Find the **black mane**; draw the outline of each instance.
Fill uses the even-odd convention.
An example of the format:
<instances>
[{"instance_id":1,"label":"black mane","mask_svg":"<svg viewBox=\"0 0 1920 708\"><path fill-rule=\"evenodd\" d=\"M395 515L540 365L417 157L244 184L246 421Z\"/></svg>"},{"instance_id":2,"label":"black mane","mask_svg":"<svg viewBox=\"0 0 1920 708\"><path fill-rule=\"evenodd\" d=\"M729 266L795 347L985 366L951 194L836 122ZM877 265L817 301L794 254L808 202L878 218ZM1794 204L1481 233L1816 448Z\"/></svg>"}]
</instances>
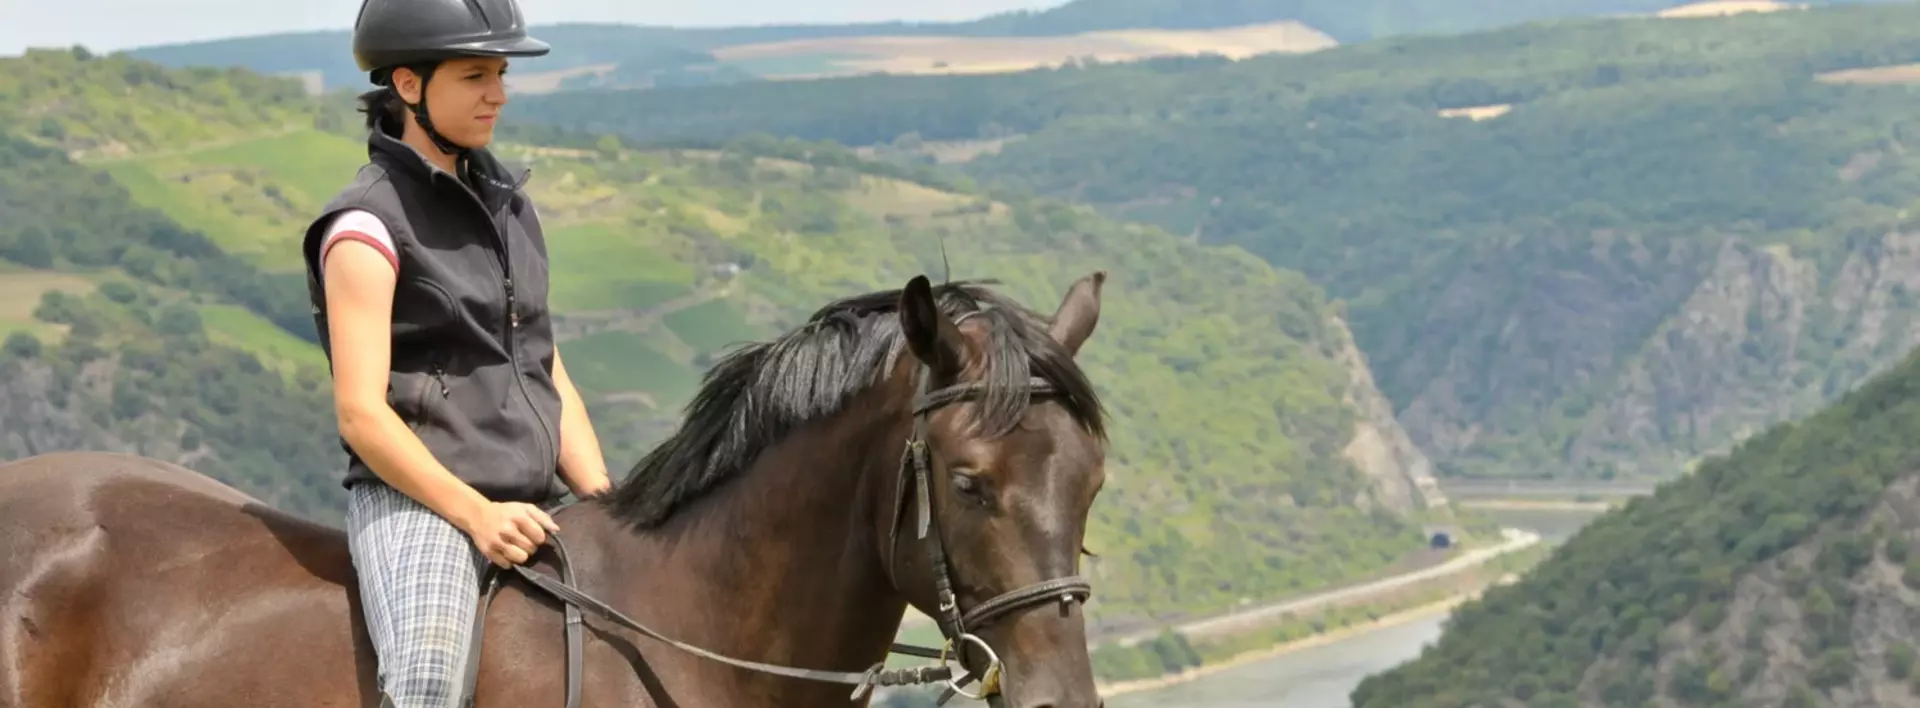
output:
<instances>
[{"instance_id":1,"label":"black mane","mask_svg":"<svg viewBox=\"0 0 1920 708\"><path fill-rule=\"evenodd\" d=\"M823 307L798 328L772 341L751 344L726 355L707 373L677 432L645 456L607 498L619 518L641 527L657 526L682 506L746 469L760 453L806 422L841 412L859 393L886 377L905 350L897 309L900 289L849 297ZM1029 401L1025 386L1031 375L1050 382L1056 399L1092 434L1105 437L1104 412L1090 382L1069 353L1048 335L1048 319L972 281L935 286L933 291L942 312L956 321L963 317L987 319L991 334L979 421L988 435L1002 435L1019 422Z\"/></svg>"}]
</instances>

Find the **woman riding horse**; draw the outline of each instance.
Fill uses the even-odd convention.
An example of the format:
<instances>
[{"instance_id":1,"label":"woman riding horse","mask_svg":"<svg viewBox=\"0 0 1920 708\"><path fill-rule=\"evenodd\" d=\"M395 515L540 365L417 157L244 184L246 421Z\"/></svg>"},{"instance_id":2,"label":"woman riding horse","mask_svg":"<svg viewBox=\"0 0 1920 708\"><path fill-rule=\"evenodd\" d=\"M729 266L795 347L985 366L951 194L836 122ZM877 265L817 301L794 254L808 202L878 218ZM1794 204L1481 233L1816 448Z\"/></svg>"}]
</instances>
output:
<instances>
[{"instance_id":1,"label":"woman riding horse","mask_svg":"<svg viewBox=\"0 0 1920 708\"><path fill-rule=\"evenodd\" d=\"M778 338L739 349L715 362L674 433L611 487L588 418L552 342L544 237L522 173L509 173L484 150L501 105L507 57L542 55L547 45L527 37L514 0L368 0L355 31L355 55L382 88L367 95L370 162L310 226L304 242L313 312L333 370L350 499L346 532L285 514L224 483L160 459L96 452L57 452L0 464L0 708L85 705L190 708L448 706L469 695L477 708L649 706L660 708L861 708L878 685L936 682L1007 708L1098 707L1082 611L1092 589L1079 564L1091 509L1105 480L1106 420L1093 383L1075 360L1099 319L1102 272L1076 280L1049 317L980 285L911 279L903 289L848 296ZM926 654L958 663L951 671L882 670L908 605L934 618L947 644ZM568 489L595 502L542 512ZM488 560L515 572L488 574L485 612L476 611Z\"/></svg>"},{"instance_id":2,"label":"woman riding horse","mask_svg":"<svg viewBox=\"0 0 1920 708\"><path fill-rule=\"evenodd\" d=\"M457 695L485 562L507 567L525 562L558 526L541 508L569 491L587 498L610 486L596 436L556 348L547 311L548 267L541 221L523 186L527 173L509 171L486 150L506 98L503 80L511 57L542 56L550 46L528 35L516 0L366 0L354 30L352 47L358 64L380 88L364 95L370 160L309 227L303 246L317 328L332 365L339 431L349 456L347 530L368 629L378 657L378 681L384 705L449 707Z\"/></svg>"}]
</instances>

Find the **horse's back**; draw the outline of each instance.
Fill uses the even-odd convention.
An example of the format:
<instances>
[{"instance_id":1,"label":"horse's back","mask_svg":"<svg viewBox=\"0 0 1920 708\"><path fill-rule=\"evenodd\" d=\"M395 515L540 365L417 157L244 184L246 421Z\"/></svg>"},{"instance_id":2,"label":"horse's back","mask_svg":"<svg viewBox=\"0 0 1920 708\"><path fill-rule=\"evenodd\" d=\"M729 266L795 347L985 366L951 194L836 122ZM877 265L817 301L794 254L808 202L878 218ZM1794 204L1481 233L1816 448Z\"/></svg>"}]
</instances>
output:
<instances>
[{"instance_id":1,"label":"horse's back","mask_svg":"<svg viewBox=\"0 0 1920 708\"><path fill-rule=\"evenodd\" d=\"M37 561L64 555L110 552L131 555L126 561L155 566L155 572L220 556L244 561L259 553L299 559L316 577L335 584L351 583L351 566L342 532L282 512L201 473L160 460L116 453L61 452L0 464L0 586L12 586L31 573Z\"/></svg>"},{"instance_id":2,"label":"horse's back","mask_svg":"<svg viewBox=\"0 0 1920 708\"><path fill-rule=\"evenodd\" d=\"M353 571L342 532L290 516L211 478L170 463L130 455L78 452L43 455L0 465L0 708L71 705L289 705L370 705L353 684L365 685L371 668L353 600Z\"/></svg>"}]
</instances>

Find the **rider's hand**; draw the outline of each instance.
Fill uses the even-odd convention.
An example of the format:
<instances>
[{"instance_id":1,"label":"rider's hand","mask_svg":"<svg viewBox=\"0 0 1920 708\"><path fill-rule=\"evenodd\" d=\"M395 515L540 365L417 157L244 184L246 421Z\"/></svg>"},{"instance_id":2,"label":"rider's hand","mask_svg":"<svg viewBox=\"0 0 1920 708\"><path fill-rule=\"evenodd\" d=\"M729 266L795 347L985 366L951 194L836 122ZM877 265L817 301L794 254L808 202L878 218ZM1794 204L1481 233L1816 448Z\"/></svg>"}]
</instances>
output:
<instances>
[{"instance_id":1,"label":"rider's hand","mask_svg":"<svg viewBox=\"0 0 1920 708\"><path fill-rule=\"evenodd\" d=\"M503 568L510 568L525 562L546 540L548 532L558 532L558 527L544 511L533 505L517 502L490 502L484 506L466 531L480 551L493 563Z\"/></svg>"}]
</instances>

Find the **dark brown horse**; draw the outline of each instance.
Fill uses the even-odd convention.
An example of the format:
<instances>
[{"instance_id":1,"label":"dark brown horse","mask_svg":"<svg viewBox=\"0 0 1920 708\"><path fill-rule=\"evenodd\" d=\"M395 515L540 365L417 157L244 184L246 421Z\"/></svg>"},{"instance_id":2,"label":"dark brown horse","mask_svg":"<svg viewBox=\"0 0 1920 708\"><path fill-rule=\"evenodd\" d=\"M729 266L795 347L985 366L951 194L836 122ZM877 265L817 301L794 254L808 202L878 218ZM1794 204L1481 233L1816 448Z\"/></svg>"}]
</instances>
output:
<instances>
[{"instance_id":1,"label":"dark brown horse","mask_svg":"<svg viewBox=\"0 0 1920 708\"><path fill-rule=\"evenodd\" d=\"M732 658L814 670L861 673L885 658L907 603L982 640L1003 664L991 668L981 649L966 654L968 675L1000 674L998 703L1019 708L1097 706L1079 606L1071 592L1089 508L1102 483L1105 435L1099 402L1072 357L1096 326L1102 273L1075 282L1050 321L974 283L934 287L920 276L901 289L831 303L793 333L736 351L710 371L677 434L646 457L612 494L556 513L577 588L663 635ZM374 661L361 620L344 533L285 515L219 482L166 462L124 455L60 452L0 465L0 708L177 708L375 706ZM834 707L865 704L849 684L779 676L697 656L588 614L582 706ZM565 681L561 602L510 572L486 616L475 706L527 708L562 706ZM556 578L550 548L536 557L533 568ZM949 580L957 603L943 608L941 586Z\"/></svg>"}]
</instances>

